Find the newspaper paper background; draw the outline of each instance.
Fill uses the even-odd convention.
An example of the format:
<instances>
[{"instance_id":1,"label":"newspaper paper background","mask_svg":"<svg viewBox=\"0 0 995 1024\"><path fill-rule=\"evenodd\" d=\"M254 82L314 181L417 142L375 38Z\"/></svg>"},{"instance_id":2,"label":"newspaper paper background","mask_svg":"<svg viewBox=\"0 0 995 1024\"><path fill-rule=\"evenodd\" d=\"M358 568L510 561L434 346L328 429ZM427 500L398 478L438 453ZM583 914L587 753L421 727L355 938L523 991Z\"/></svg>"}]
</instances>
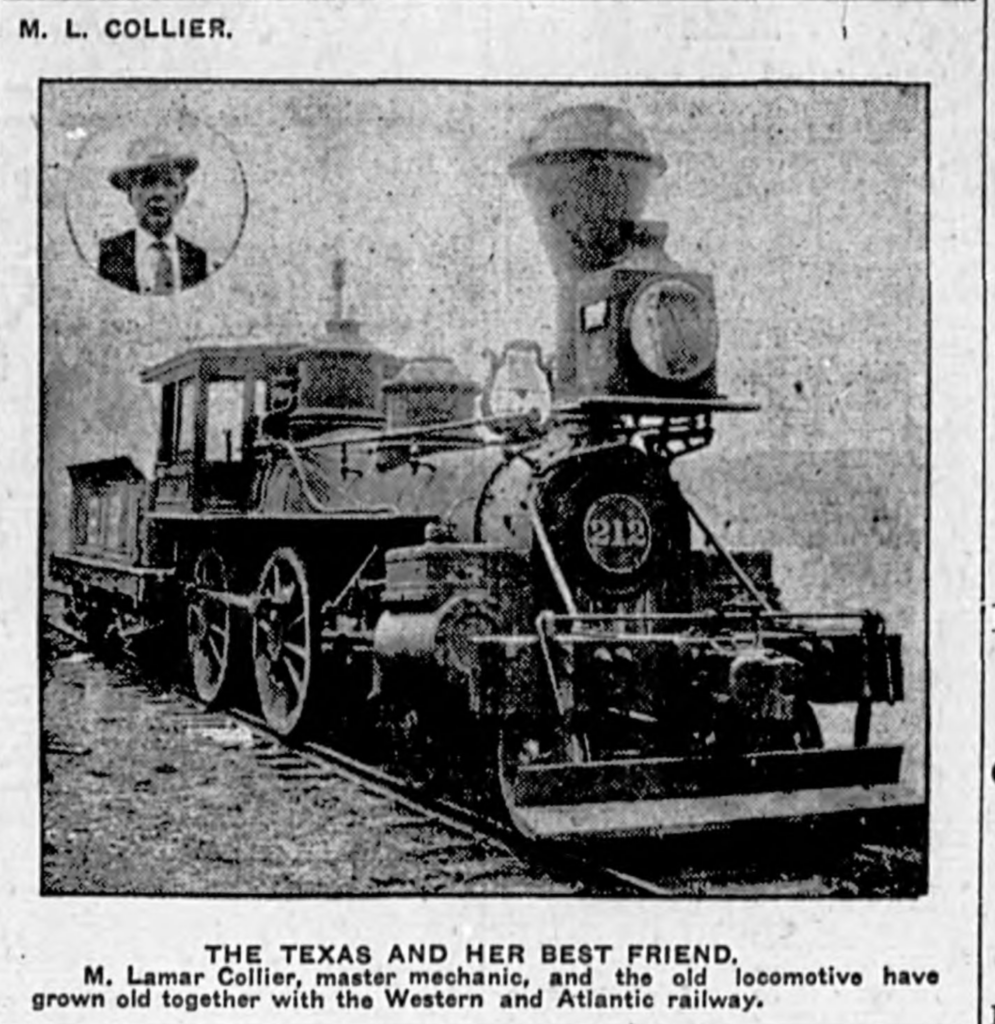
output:
<instances>
[{"instance_id":1,"label":"newspaper paper background","mask_svg":"<svg viewBox=\"0 0 995 1024\"><path fill-rule=\"evenodd\" d=\"M750 970L861 970L865 984L754 989L749 1016L762 1021L956 1021L991 1018L979 929L981 735L980 633L982 398L980 239L983 5L493 4L221 5L230 40L110 40L104 25L113 17L191 17L189 6L7 3L3 4L5 293L2 343L5 480L3 602L10 730L0 757L4 854L2 1018L169 1020L183 1009L32 1010L33 994L82 991L84 965L103 964L121 985L127 963L154 970L211 970L204 945L367 944L380 963L393 942L445 944L455 961L469 943L522 944L538 986L551 969L539 963L542 945L611 944L614 968L632 944L727 944ZM735 508L732 540L777 548L780 581L801 604L828 590L836 601L877 604L906 639L907 701L878 727L907 746L905 779L930 799L926 894L904 899L799 899L803 892L681 899L489 898L320 899L100 897L92 884L42 897L36 622L37 552L62 548L69 492L65 464L127 450L151 469L156 411L136 372L176 350L175 338L276 340L310 334L329 315L331 258L349 258L348 306L380 346L450 354L470 377L485 377L481 350L520 336L552 348L551 279L524 201L505 173L516 142L540 112L586 100L627 107L670 162L646 214L670 222L669 250L685 264L715 274L719 297L723 391L761 400L764 419L721 425L712 460L683 478L722 512ZM230 144L247 173L248 222L191 197L184 222L224 263L203 286L165 308L116 294L97 278L95 239L127 227L111 204L88 203L75 124L100 125L108 147L127 140L128 110L184 108L218 151L218 182ZM731 473L755 474L771 450L801 478L814 465L831 478L810 500L813 518L846 493L827 535L771 518L762 500L728 489ZM475 1010L469 1019L730 1020L730 1012L665 1007L671 971L660 968L655 1010L554 1009ZM245 1012L244 1017L423 1019L439 1011L386 1008ZM365 187L395 168L399 193L390 203ZM49 39L18 38L21 19L36 17L49 29ZM919 974L907 987L881 984L885 965ZM891 518L866 538L860 529L882 505ZM39 376L46 373L47 428L40 437ZM286 207L294 198L312 211L303 225ZM65 39L66 18L89 37ZM244 1019L201 1008L202 1019ZM290 123L290 141L271 142Z\"/></svg>"}]
</instances>

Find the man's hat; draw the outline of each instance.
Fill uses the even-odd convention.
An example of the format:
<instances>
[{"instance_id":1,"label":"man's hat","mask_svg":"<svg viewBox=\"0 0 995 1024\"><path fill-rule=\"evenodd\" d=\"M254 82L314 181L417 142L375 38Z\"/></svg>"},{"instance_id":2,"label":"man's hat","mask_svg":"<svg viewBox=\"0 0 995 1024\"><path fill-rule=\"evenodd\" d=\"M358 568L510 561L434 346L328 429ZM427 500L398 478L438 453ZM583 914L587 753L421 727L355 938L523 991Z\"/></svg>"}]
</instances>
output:
<instances>
[{"instance_id":1,"label":"man's hat","mask_svg":"<svg viewBox=\"0 0 995 1024\"><path fill-rule=\"evenodd\" d=\"M126 163L112 170L108 180L113 187L126 192L130 191L134 178L140 171L152 167L175 167L185 178L194 173L199 165L199 160L195 155L188 153L180 153L173 149L167 140L158 136L150 136L135 139L130 143L126 155Z\"/></svg>"}]
</instances>

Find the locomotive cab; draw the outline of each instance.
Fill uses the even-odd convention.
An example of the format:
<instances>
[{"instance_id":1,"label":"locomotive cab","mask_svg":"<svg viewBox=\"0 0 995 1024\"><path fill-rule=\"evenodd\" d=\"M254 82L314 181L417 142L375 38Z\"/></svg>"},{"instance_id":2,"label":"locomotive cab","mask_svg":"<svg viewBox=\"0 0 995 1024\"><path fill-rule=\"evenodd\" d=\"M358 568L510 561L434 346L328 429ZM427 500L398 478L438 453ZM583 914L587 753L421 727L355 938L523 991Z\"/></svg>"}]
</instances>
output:
<instances>
[{"instance_id":1,"label":"locomotive cab","mask_svg":"<svg viewBox=\"0 0 995 1024\"><path fill-rule=\"evenodd\" d=\"M255 443L260 434L297 440L330 430L383 425L381 382L397 363L372 348L340 344L333 348L277 345L206 347L189 350L142 372L142 382L161 384L160 429L151 507L156 512L244 511L251 505L257 464Z\"/></svg>"},{"instance_id":2,"label":"locomotive cab","mask_svg":"<svg viewBox=\"0 0 995 1024\"><path fill-rule=\"evenodd\" d=\"M244 508L248 501L253 470L252 448L255 431L273 389L273 367L267 367L266 350L258 347L192 349L143 372L142 381L161 384L160 431L151 501L152 510L197 512L205 508Z\"/></svg>"}]
</instances>

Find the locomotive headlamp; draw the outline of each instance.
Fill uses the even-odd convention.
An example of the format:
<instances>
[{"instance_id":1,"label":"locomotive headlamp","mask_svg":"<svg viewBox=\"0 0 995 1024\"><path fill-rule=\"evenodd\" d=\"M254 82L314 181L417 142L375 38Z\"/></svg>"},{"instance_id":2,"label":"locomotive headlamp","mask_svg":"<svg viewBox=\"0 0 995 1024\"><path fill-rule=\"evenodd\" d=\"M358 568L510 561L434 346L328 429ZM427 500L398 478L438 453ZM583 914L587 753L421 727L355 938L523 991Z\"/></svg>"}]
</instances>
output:
<instances>
[{"instance_id":1,"label":"locomotive headlamp","mask_svg":"<svg viewBox=\"0 0 995 1024\"><path fill-rule=\"evenodd\" d=\"M655 278L642 287L631 301L627 313L628 326L633 350L645 368L663 380L684 381L697 376L713 365L716 357L718 338L717 324L712 303L696 288L684 280Z\"/></svg>"}]
</instances>

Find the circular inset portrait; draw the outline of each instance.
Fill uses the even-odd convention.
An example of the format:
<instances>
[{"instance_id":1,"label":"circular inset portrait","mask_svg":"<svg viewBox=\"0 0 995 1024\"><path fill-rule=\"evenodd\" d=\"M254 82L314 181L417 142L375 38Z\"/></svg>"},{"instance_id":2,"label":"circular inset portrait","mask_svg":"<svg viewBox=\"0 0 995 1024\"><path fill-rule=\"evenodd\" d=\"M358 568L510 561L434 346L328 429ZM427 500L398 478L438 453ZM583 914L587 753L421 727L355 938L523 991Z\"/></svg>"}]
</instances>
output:
<instances>
[{"instance_id":1,"label":"circular inset portrait","mask_svg":"<svg viewBox=\"0 0 995 1024\"><path fill-rule=\"evenodd\" d=\"M243 167L228 139L187 112L172 122L143 127L138 122L89 137L78 152L66 196L66 217L73 241L82 258L108 283L136 294L172 297L197 286L223 267L235 250L244 229L248 208L248 192Z\"/></svg>"}]
</instances>

